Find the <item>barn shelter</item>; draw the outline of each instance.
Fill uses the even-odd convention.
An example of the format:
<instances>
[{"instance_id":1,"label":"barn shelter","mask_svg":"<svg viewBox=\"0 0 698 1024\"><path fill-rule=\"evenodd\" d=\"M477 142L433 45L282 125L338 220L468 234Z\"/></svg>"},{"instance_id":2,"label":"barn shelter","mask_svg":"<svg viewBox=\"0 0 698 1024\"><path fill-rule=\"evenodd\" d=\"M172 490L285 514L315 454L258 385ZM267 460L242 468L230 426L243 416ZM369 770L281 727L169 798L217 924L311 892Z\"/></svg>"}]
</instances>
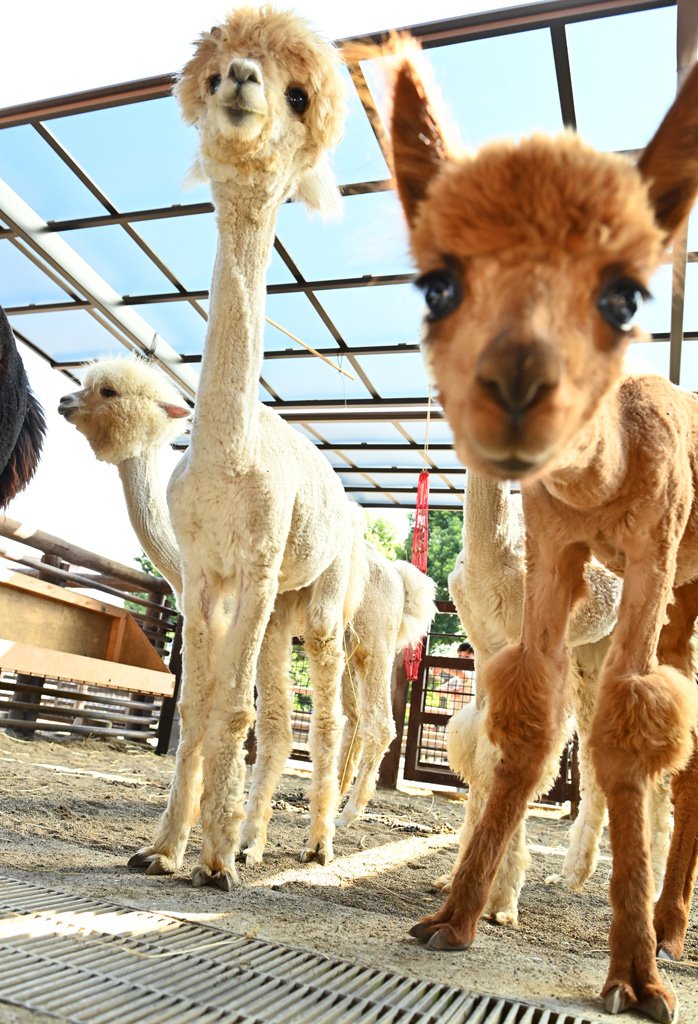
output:
<instances>
[{"instance_id":1,"label":"barn shelter","mask_svg":"<svg viewBox=\"0 0 698 1024\"><path fill-rule=\"evenodd\" d=\"M469 957L432 958L403 938L414 914L437 905L427 881L448 867L460 815L438 797L399 794L375 805L373 821L347 834L334 867L296 868L291 856L300 846L305 777L288 776L280 802L279 848L242 891L225 897L124 874L125 857L148 836L163 802L168 764L119 747L64 747L40 759L3 737L3 758L14 784L1 849L5 904L1 1000L66 1020L300 1020L310 1016L325 1020L584 1021L600 1019L592 994L601 983L605 929L602 866L585 904L545 883L565 834L555 811L536 823L536 864L519 934L488 927ZM127 350L149 355L194 401L215 243L211 204L205 189L184 192L181 183L194 149L193 133L179 122L167 75L0 110L0 299L22 344L45 360L72 391L92 358ZM343 196L344 219L326 226L290 203L282 210L268 281L267 324L260 396L320 447L351 495L368 508L412 508L421 466L431 469L431 508L460 508L464 480L437 402L430 397L417 345L421 310L385 156L384 89L377 61L348 67L349 129L334 161ZM544 3L416 26L464 138L475 146L489 138L574 127L600 149L633 153L646 142L676 89L676 69L695 59L698 16L695 3ZM640 316L654 340L634 347L659 372L693 390L697 385L698 282L695 277L698 219L694 212L686 236L652 283L653 300ZM76 563L101 575L93 583L117 589L106 565L91 566L73 553L48 569L31 565L48 593ZM688 1020L697 998L691 967L673 967ZM111 718L83 714L83 731L121 733L112 693ZM105 643L113 655L128 629L108 623ZM689 933L686 960L695 959L695 926ZM433 720L444 716L440 700L426 709ZM444 726L429 719L420 734Z\"/></svg>"},{"instance_id":2,"label":"barn shelter","mask_svg":"<svg viewBox=\"0 0 698 1024\"><path fill-rule=\"evenodd\" d=\"M145 354L164 367L192 400L196 394L216 236L207 187L186 190L182 184L195 149L195 131L182 124L171 92L172 76L163 76L0 110L0 276L3 302L18 338L36 351L66 378L66 391L81 378L85 361L126 349ZM427 428L428 386L418 349L421 308L396 197L390 182L385 149L385 88L378 60L347 67L348 122L333 164L344 195L342 220L326 225L292 202L282 210L269 273L265 354L258 395L321 448L354 498L366 507L414 507L418 470L425 462L431 472L431 507L459 508L464 478L435 397ZM488 139L575 127L597 149L634 153L649 138L676 89L676 68L693 60L695 12L691 3L613 1L609 3L543 3L415 27L465 141L475 147ZM698 387L698 216L694 211L685 241L658 274L640 320L653 339L635 349L652 367L688 389ZM322 359L307 351L295 338L317 349Z\"/></svg>"}]
</instances>

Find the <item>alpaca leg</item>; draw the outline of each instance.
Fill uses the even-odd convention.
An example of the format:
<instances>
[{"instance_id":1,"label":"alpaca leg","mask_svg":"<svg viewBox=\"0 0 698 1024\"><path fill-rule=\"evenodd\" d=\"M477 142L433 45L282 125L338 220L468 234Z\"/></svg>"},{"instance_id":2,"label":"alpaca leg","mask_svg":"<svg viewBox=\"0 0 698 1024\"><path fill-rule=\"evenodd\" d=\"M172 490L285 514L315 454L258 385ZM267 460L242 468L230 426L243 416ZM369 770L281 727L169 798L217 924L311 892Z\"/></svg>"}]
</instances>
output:
<instances>
[{"instance_id":1,"label":"alpaca leg","mask_svg":"<svg viewBox=\"0 0 698 1024\"><path fill-rule=\"evenodd\" d=\"M572 891L580 892L596 868L599 854L599 843L606 816L606 800L603 792L597 783L587 736L579 729L579 754L581 799L577 817L570 829L567 851L563 862L562 879Z\"/></svg>"},{"instance_id":2,"label":"alpaca leg","mask_svg":"<svg viewBox=\"0 0 698 1024\"><path fill-rule=\"evenodd\" d=\"M487 725L490 740L499 748L501 756L496 767L485 810L455 874L451 890L442 910L416 924L411 934L427 940L431 949L465 949L474 941L477 925L508 843L526 813L528 802L535 792L562 725L568 665L564 639L571 606L583 583L583 568L588 555L585 545L575 544L557 551L546 550L529 535L527 539L528 575L521 644L501 651L486 665Z\"/></svg>"},{"instance_id":3,"label":"alpaca leg","mask_svg":"<svg viewBox=\"0 0 698 1024\"><path fill-rule=\"evenodd\" d=\"M341 690L342 709L345 719L338 762L339 768L339 792L340 798L344 797L350 788L356 772L356 768L361 754L361 744L359 732L359 715L358 694L357 690L360 684L357 677L355 660L348 663L342 675Z\"/></svg>"},{"instance_id":4,"label":"alpaca leg","mask_svg":"<svg viewBox=\"0 0 698 1024\"><path fill-rule=\"evenodd\" d=\"M244 814L244 740L254 721L254 684L260 652L277 593L278 570L273 569L264 571L241 571L234 612L225 636L219 640L212 662L216 680L203 742L204 771L201 807L203 840L199 863L191 876L195 887L210 884L227 891L238 881L235 864L240 828Z\"/></svg>"},{"instance_id":5,"label":"alpaca leg","mask_svg":"<svg viewBox=\"0 0 698 1024\"><path fill-rule=\"evenodd\" d=\"M673 783L674 803L674 829L662 892L655 909L654 919L659 957L675 960L682 956L698 860L698 751L694 751L692 758L685 770L675 778Z\"/></svg>"},{"instance_id":6,"label":"alpaca leg","mask_svg":"<svg viewBox=\"0 0 698 1024\"><path fill-rule=\"evenodd\" d=\"M674 563L669 554L661 565L656 552L627 549L623 595L618 622L602 674L591 736L592 751L598 779L606 795L613 860L610 894L613 915L609 939L611 961L607 980L602 993L607 1009L613 1012L636 1007L660 1022L673 1020L676 998L661 982L655 961L656 938L652 920L652 890L647 803L652 779L665 769L676 770L685 765L692 752L692 734L698 710L695 685L669 665L657 665L655 654L674 575Z\"/></svg>"},{"instance_id":7,"label":"alpaca leg","mask_svg":"<svg viewBox=\"0 0 698 1024\"><path fill-rule=\"evenodd\" d=\"M673 814L671 794L671 775L664 771L653 783L650 790L649 805L650 848L651 866L653 879L654 901L658 900L662 892L673 830Z\"/></svg>"},{"instance_id":8,"label":"alpaca leg","mask_svg":"<svg viewBox=\"0 0 698 1024\"><path fill-rule=\"evenodd\" d=\"M209 629L220 629L219 616L223 614L222 607L212 601L211 589L203 579L198 590L186 589L183 596L184 622L182 640L182 696L179 703L180 721L180 736L177 750L174 775L170 788L167 807L161 818L156 835L151 845L141 848L128 861L129 868L146 868L147 874L172 874L181 867L190 830L198 815L202 785L202 743L207 721L210 697L211 648L207 638Z\"/></svg>"},{"instance_id":9,"label":"alpaca leg","mask_svg":"<svg viewBox=\"0 0 698 1024\"><path fill-rule=\"evenodd\" d=\"M392 713L391 688L393 653L392 649L381 652L371 652L362 661L359 683L361 704L359 730L361 755L356 779L345 807L337 820L337 826L344 826L355 820L362 812L372 797L375 791L377 773L384 755L395 735Z\"/></svg>"},{"instance_id":10,"label":"alpaca leg","mask_svg":"<svg viewBox=\"0 0 698 1024\"><path fill-rule=\"evenodd\" d=\"M257 674L256 758L252 770L250 788L240 840L241 854L247 865L261 864L267 839L267 832L272 813L273 795L292 747L291 713L292 709L292 690L289 683L288 668L291 651L291 638L283 622L275 612L271 619L261 648Z\"/></svg>"},{"instance_id":11,"label":"alpaca leg","mask_svg":"<svg viewBox=\"0 0 698 1024\"><path fill-rule=\"evenodd\" d=\"M341 727L341 714L339 693L344 662L341 621L336 621L332 629L314 630L310 637L306 631L306 642L313 693L313 707L309 736L309 743L313 769L310 793L310 833L307 845L300 856L301 863L316 860L323 865L333 860L334 819L339 798L337 767Z\"/></svg>"},{"instance_id":12,"label":"alpaca leg","mask_svg":"<svg viewBox=\"0 0 698 1024\"><path fill-rule=\"evenodd\" d=\"M500 754L486 735L485 709L472 704L465 707L452 718L447 729L448 758L451 768L470 784L464 822L460 832L458 854L450 872L436 880L435 887L446 893L450 891L453 879L483 813ZM507 847L481 916L495 920L499 923L518 926L518 900L530 859L526 843L525 821L517 826Z\"/></svg>"},{"instance_id":13,"label":"alpaca leg","mask_svg":"<svg viewBox=\"0 0 698 1024\"><path fill-rule=\"evenodd\" d=\"M572 891L581 891L588 878L593 874L598 861L600 840L606 816L606 802L604 794L597 782L589 745L589 737L598 687L598 676L610 644L609 638L592 644L578 646L571 654L572 705L576 722L579 745L580 803L578 814L570 829L567 851L563 863L561 878Z\"/></svg>"}]
</instances>

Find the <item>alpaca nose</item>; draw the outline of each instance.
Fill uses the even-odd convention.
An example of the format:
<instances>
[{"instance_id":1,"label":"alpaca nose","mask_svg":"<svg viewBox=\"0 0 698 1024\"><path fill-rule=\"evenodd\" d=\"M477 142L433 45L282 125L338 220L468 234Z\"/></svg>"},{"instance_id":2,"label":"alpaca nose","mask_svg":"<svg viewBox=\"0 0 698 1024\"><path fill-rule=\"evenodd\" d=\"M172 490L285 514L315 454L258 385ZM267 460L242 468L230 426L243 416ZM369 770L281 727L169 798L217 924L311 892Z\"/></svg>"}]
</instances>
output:
<instances>
[{"instance_id":1,"label":"alpaca nose","mask_svg":"<svg viewBox=\"0 0 698 1024\"><path fill-rule=\"evenodd\" d=\"M233 59L230 63L228 71L228 76L231 80L239 85L250 83L261 84L261 72L258 66L252 61L245 59Z\"/></svg>"},{"instance_id":2,"label":"alpaca nose","mask_svg":"<svg viewBox=\"0 0 698 1024\"><path fill-rule=\"evenodd\" d=\"M501 335L484 350L477 363L476 374L479 383L499 406L512 416L517 417L522 415L559 384L561 375L561 360L558 352L551 344L538 340L524 342L514 341L507 335Z\"/></svg>"}]
</instances>

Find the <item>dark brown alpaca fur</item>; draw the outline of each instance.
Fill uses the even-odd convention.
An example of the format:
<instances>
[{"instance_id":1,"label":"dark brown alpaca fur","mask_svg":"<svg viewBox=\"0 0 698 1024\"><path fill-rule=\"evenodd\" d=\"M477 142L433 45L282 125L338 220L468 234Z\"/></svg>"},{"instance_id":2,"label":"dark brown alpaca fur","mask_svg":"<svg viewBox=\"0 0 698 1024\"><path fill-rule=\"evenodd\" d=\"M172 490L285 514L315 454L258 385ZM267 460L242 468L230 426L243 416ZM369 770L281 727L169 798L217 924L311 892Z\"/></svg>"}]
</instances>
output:
<instances>
[{"instance_id":1,"label":"dark brown alpaca fur","mask_svg":"<svg viewBox=\"0 0 698 1024\"><path fill-rule=\"evenodd\" d=\"M446 273L456 296L445 312L426 324L424 349L462 460L472 469L502 479L521 478L527 531L527 577L521 642L495 656L485 668L489 734L502 756L484 815L462 859L444 908L412 929L435 950L469 946L507 841L523 815L562 715L567 661L565 638L569 611L583 590L583 567L592 553L625 579L618 624L602 674L592 736L595 769L607 799L613 852L611 962L603 994L611 1012L637 1006L659 1021L671 1021L676 1002L659 977L655 961L657 945L668 955L681 955L698 849L698 763L692 759L698 707L688 645L698 604L698 399L658 377L622 378L623 355L637 329L622 330L606 321L596 303L609 283L624 279L645 290L673 235L688 214L698 188L698 69L694 68L679 97L636 167L619 157L595 153L572 135L487 146L477 156L457 155L446 144L416 67L413 47L397 60L393 117L394 170L420 274ZM652 920L646 800L651 779L666 768L675 772L676 830L663 893Z\"/></svg>"},{"instance_id":2,"label":"dark brown alpaca fur","mask_svg":"<svg viewBox=\"0 0 698 1024\"><path fill-rule=\"evenodd\" d=\"M16 494L26 486L34 474L40 457L45 431L45 422L42 408L30 389L22 362L17 349L14 336L4 311L0 308L0 508L4 508Z\"/></svg>"}]
</instances>

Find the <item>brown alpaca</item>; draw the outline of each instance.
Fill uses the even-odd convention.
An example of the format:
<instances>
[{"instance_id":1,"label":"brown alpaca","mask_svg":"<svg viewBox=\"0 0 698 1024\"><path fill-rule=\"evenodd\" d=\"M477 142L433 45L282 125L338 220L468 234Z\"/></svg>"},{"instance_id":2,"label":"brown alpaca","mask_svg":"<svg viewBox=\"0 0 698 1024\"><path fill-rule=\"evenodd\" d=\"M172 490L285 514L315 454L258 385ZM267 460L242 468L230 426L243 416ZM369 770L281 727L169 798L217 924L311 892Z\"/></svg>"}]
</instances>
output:
<instances>
[{"instance_id":1,"label":"brown alpaca","mask_svg":"<svg viewBox=\"0 0 698 1024\"><path fill-rule=\"evenodd\" d=\"M497 654L483 670L489 703L487 732L502 754L485 810L457 871L444 908L411 929L433 949L464 949L470 945L507 842L521 819L560 725L568 660L565 637L570 610L583 591L583 568L592 553L625 579L618 623L602 673L591 739L596 774L607 798L613 854L611 963L603 994L609 1012L638 1007L658 1021L672 1021L676 1000L660 980L654 956L681 954L698 850L698 759L691 761L698 706L691 670L690 637L698 599L698 399L658 377L621 377L626 343L639 334L629 323L670 240L689 212L698 187L698 68L693 71L637 167L619 156L596 154L572 134L485 146L475 157L449 149L416 67L416 48L407 46L397 61L392 122L394 170L427 305L423 347L461 458L468 467L498 479L521 479L527 532L527 572L521 641ZM665 769L673 770L677 821L665 886L653 919L646 801L651 780Z\"/></svg>"}]
</instances>

